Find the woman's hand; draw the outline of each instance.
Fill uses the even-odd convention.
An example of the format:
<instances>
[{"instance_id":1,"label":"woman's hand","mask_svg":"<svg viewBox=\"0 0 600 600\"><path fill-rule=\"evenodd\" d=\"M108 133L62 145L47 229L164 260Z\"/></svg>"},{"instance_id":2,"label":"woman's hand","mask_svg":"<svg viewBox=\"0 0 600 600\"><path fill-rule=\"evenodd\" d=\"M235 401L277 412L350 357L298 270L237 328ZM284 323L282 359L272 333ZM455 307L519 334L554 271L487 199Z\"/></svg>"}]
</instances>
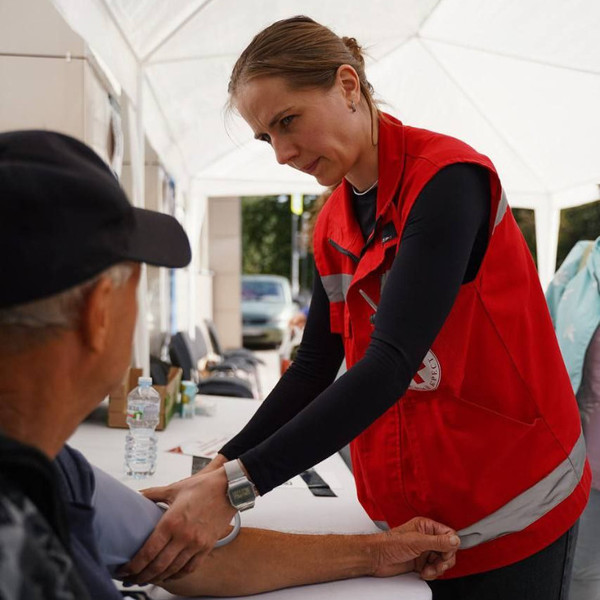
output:
<instances>
[{"instance_id":1,"label":"woman's hand","mask_svg":"<svg viewBox=\"0 0 600 600\"><path fill-rule=\"evenodd\" d=\"M455 564L455 556L461 542L455 531L444 525L423 517L416 517L406 523L387 532L374 535L377 539L374 554L373 576L384 577L412 571L418 572L423 580L434 580Z\"/></svg>"},{"instance_id":2,"label":"woman's hand","mask_svg":"<svg viewBox=\"0 0 600 600\"><path fill-rule=\"evenodd\" d=\"M130 583L145 583L164 580L192 572L202 560L213 548L216 541L225 535L236 511L230 503L226 494L227 478L224 469L215 465L212 470L208 464L206 473L198 474L170 485L162 487L151 488L141 491L146 497L156 502L165 502L169 507L153 532L133 559L121 569L118 576Z\"/></svg>"}]
</instances>

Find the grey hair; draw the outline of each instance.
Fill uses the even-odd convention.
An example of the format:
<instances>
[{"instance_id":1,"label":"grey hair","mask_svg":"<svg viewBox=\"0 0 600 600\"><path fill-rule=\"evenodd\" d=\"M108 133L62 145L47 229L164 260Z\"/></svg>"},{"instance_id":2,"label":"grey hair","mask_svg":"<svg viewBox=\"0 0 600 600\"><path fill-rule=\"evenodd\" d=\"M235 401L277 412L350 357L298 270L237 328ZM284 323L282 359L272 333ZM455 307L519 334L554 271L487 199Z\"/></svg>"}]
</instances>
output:
<instances>
[{"instance_id":1,"label":"grey hair","mask_svg":"<svg viewBox=\"0 0 600 600\"><path fill-rule=\"evenodd\" d=\"M87 295L102 277L108 277L118 288L125 284L133 272L133 267L131 263L119 263L109 268L87 281L50 297L4 309L0 309L0 328L11 326L33 330L60 329L74 329L78 325L84 301Z\"/></svg>"}]
</instances>

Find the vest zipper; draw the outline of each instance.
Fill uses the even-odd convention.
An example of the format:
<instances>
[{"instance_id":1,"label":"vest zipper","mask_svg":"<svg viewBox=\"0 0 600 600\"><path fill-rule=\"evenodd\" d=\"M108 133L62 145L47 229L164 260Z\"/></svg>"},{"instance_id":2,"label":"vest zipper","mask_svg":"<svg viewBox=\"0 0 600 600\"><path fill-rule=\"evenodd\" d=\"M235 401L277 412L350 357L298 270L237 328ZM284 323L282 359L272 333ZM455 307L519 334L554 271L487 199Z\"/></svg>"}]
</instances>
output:
<instances>
[{"instance_id":1,"label":"vest zipper","mask_svg":"<svg viewBox=\"0 0 600 600\"><path fill-rule=\"evenodd\" d=\"M362 258L368 248L372 243L375 238L376 230L377 230L377 226L381 219L381 217L380 217L376 219L376 220L372 230L362 249L360 254L360 258Z\"/></svg>"},{"instance_id":2,"label":"vest zipper","mask_svg":"<svg viewBox=\"0 0 600 600\"><path fill-rule=\"evenodd\" d=\"M343 254L347 256L357 263L360 261L360 258L348 250L345 249L335 242L330 238L328 238L328 242L337 250Z\"/></svg>"}]
</instances>

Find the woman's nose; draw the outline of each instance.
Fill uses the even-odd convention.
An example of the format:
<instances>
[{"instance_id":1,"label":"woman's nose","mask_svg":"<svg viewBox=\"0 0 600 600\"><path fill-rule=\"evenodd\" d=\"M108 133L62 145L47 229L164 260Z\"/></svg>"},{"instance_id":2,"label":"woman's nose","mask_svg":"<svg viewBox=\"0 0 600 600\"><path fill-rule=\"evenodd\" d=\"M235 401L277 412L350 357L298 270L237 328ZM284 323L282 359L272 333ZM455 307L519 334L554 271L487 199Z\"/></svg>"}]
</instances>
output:
<instances>
[{"instance_id":1,"label":"woman's nose","mask_svg":"<svg viewBox=\"0 0 600 600\"><path fill-rule=\"evenodd\" d=\"M294 144L288 140L282 139L272 139L272 145L275 152L277 162L284 165L290 163L297 155L297 150Z\"/></svg>"}]
</instances>

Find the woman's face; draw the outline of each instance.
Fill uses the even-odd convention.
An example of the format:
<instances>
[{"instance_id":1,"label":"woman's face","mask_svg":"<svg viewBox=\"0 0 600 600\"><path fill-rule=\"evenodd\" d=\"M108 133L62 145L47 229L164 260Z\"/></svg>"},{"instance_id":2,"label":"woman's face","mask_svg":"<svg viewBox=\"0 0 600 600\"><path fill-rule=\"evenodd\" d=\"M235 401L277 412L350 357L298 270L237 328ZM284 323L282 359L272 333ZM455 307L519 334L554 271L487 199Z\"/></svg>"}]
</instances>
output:
<instances>
[{"instance_id":1,"label":"woman's face","mask_svg":"<svg viewBox=\"0 0 600 600\"><path fill-rule=\"evenodd\" d=\"M243 85L235 96L235 104L241 115L254 131L255 138L269 143L273 148L277 161L314 176L320 184L327 186L336 184L345 176L350 175L360 162L366 137L370 145L370 123L368 137L365 133L364 111L352 111L351 100L356 97L356 91L348 91L338 76L333 87L328 90L316 88L291 89L281 76L255 78Z\"/></svg>"}]
</instances>

